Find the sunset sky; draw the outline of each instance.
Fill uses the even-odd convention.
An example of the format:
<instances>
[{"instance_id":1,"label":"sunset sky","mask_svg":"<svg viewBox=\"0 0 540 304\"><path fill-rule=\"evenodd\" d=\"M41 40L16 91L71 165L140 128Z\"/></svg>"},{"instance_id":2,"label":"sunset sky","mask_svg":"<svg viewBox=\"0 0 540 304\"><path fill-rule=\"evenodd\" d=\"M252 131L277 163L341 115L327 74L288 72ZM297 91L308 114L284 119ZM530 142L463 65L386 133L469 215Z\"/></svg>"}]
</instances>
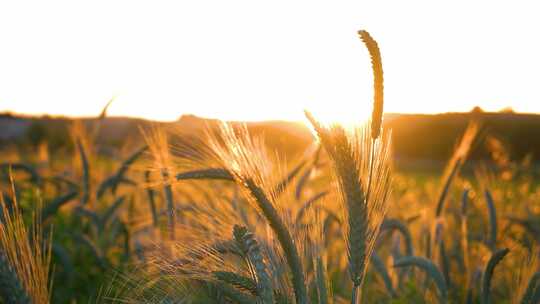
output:
<instances>
[{"instance_id":1,"label":"sunset sky","mask_svg":"<svg viewBox=\"0 0 540 304\"><path fill-rule=\"evenodd\" d=\"M116 98L109 111L110 115L136 116L164 120L173 120L186 113L215 118L247 120L280 119L301 119L305 108L329 119L353 119L368 115L372 98L371 70L367 52L355 33L366 28L380 44L385 75L385 104L387 112L429 113L470 110L475 104L494 112L508 106L519 112L540 112L540 17L533 1L419 1L223 1L36 1L0 1L0 111L37 114L47 113L79 116L96 115L111 97Z\"/></svg>"}]
</instances>

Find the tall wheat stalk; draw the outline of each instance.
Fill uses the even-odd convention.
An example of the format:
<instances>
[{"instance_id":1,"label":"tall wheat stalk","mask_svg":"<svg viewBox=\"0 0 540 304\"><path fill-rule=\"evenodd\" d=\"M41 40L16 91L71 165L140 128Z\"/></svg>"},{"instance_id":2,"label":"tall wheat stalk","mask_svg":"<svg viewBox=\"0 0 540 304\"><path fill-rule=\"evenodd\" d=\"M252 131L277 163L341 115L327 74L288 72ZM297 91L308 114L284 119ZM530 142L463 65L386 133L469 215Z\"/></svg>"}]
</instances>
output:
<instances>
[{"instance_id":1,"label":"tall wheat stalk","mask_svg":"<svg viewBox=\"0 0 540 304\"><path fill-rule=\"evenodd\" d=\"M376 41L365 31L359 31L360 37L364 42L371 56L374 79L374 101L371 126L364 129L358 128L352 131L346 130L340 125L324 126L317 121L310 113L306 111L306 116L313 126L323 146L332 160L337 181L340 200L342 204L346 221L345 237L348 251L349 268L352 284L351 303L355 304L360 302L359 293L378 232L387 210L386 198L389 191L390 169L389 161L390 155L390 141L388 136L381 136L381 129L383 110L383 84L381 56Z\"/></svg>"},{"instance_id":2,"label":"tall wheat stalk","mask_svg":"<svg viewBox=\"0 0 540 304\"><path fill-rule=\"evenodd\" d=\"M167 205L168 225L168 237L173 240L175 239L176 221L176 213L173 195L172 183L173 181L171 158L169 148L168 138L164 129L158 126L154 126L147 130L140 129L142 134L154 159L155 170L159 171L161 176Z\"/></svg>"}]
</instances>

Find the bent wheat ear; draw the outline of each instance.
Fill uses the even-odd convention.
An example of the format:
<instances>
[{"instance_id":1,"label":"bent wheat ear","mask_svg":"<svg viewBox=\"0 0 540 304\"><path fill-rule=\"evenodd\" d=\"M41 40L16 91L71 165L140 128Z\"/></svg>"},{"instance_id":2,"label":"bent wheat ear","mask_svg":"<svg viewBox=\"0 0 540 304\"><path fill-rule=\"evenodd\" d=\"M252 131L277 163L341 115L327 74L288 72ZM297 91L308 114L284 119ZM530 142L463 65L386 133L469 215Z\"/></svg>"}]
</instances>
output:
<instances>
[{"instance_id":1,"label":"bent wheat ear","mask_svg":"<svg viewBox=\"0 0 540 304\"><path fill-rule=\"evenodd\" d=\"M125 160L114 174L103 181L99 187L96 195L98 199L102 197L105 194L106 190L110 188L113 195L116 194L116 190L123 180L126 173L129 169L131 165L147 151L148 147L145 145L137 150Z\"/></svg>"},{"instance_id":2,"label":"bent wheat ear","mask_svg":"<svg viewBox=\"0 0 540 304\"><path fill-rule=\"evenodd\" d=\"M406 256L413 256L413 245L412 236L410 231L405 223L398 219L392 218L387 218L382 222L381 227L381 232L387 230L395 230L399 231L402 235L404 239L406 248Z\"/></svg>"},{"instance_id":3,"label":"bent wheat ear","mask_svg":"<svg viewBox=\"0 0 540 304\"><path fill-rule=\"evenodd\" d=\"M303 203L302 205L297 212L295 219L295 223L299 223L302 219L307 210L311 208L313 204L317 202L328 194L328 191L323 191L321 192L316 194Z\"/></svg>"},{"instance_id":4,"label":"bent wheat ear","mask_svg":"<svg viewBox=\"0 0 540 304\"><path fill-rule=\"evenodd\" d=\"M280 181L277 184L274 188L273 192L277 195L283 193L288 186L298 174L306 164L306 160L303 160L297 165Z\"/></svg>"},{"instance_id":5,"label":"bent wheat ear","mask_svg":"<svg viewBox=\"0 0 540 304\"><path fill-rule=\"evenodd\" d=\"M448 291L446 282L443 275L434 263L427 259L422 257L409 256L400 258L395 262L394 267L401 267L414 266L419 268L423 270L428 276L432 278L438 288L440 301L442 303L447 303L448 299Z\"/></svg>"},{"instance_id":6,"label":"bent wheat ear","mask_svg":"<svg viewBox=\"0 0 540 304\"><path fill-rule=\"evenodd\" d=\"M41 220L44 221L48 219L51 216L55 215L60 208L65 204L72 200L78 195L78 191L73 190L66 194L59 196L53 200L49 203L47 205L42 211L41 214Z\"/></svg>"},{"instance_id":7,"label":"bent wheat ear","mask_svg":"<svg viewBox=\"0 0 540 304\"><path fill-rule=\"evenodd\" d=\"M520 302L522 304L531 304L538 303L540 300L540 272L537 272L533 274L533 275L530 279L524 294Z\"/></svg>"},{"instance_id":8,"label":"bent wheat ear","mask_svg":"<svg viewBox=\"0 0 540 304\"><path fill-rule=\"evenodd\" d=\"M490 303L490 299L489 294L491 287L491 282L495 268L510 251L507 247L503 249L500 249L494 252L490 258L483 273L482 278L482 284L481 303L486 304Z\"/></svg>"},{"instance_id":9,"label":"bent wheat ear","mask_svg":"<svg viewBox=\"0 0 540 304\"><path fill-rule=\"evenodd\" d=\"M303 190L308 182L313 172L316 171L319 165L319 161L321 149L321 145L317 145L316 151L314 152L314 156L312 160L309 164L303 175L299 177L295 191L295 196L296 200L300 200L301 196L302 196Z\"/></svg>"},{"instance_id":10,"label":"bent wheat ear","mask_svg":"<svg viewBox=\"0 0 540 304\"><path fill-rule=\"evenodd\" d=\"M489 237L487 241L487 245L489 246L492 251L496 249L497 233L497 220L496 209L494 201L490 191L489 190L485 190L485 197L487 205L488 210L489 224L490 228L489 229Z\"/></svg>"},{"instance_id":11,"label":"bent wheat ear","mask_svg":"<svg viewBox=\"0 0 540 304\"><path fill-rule=\"evenodd\" d=\"M194 179L192 180L201 179L207 179L224 180L233 181L234 177L225 169L217 168L211 168L207 169L203 169L190 171L177 174L176 177L177 180L185 180Z\"/></svg>"},{"instance_id":12,"label":"bent wheat ear","mask_svg":"<svg viewBox=\"0 0 540 304\"><path fill-rule=\"evenodd\" d=\"M39 174L37 170L32 166L24 163L14 163L8 162L6 163L0 163L0 171L6 170L4 171L8 172L10 169L13 173L13 171L22 171L26 173L30 176L30 181L38 185L42 184L42 178Z\"/></svg>"},{"instance_id":13,"label":"bent wheat ear","mask_svg":"<svg viewBox=\"0 0 540 304\"><path fill-rule=\"evenodd\" d=\"M366 30L360 30L358 33L368 50L370 55L372 66L374 81L374 98L372 115L371 122L371 131L372 139L374 140L378 138L380 134L382 124L383 106L383 71L380 51L377 43Z\"/></svg>"}]
</instances>

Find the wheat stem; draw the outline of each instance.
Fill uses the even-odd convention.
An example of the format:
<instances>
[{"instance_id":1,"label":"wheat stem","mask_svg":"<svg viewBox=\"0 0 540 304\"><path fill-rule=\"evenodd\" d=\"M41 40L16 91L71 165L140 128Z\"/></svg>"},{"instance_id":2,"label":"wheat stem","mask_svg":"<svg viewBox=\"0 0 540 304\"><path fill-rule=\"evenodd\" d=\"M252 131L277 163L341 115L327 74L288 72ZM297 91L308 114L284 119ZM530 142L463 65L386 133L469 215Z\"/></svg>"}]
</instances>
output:
<instances>
[{"instance_id":1,"label":"wheat stem","mask_svg":"<svg viewBox=\"0 0 540 304\"><path fill-rule=\"evenodd\" d=\"M171 240L175 240L175 207L173 199L172 187L170 183L168 170L164 169L163 169L161 173L163 179L165 183L164 190L167 204L168 216L168 222L170 237Z\"/></svg>"},{"instance_id":2,"label":"wheat stem","mask_svg":"<svg viewBox=\"0 0 540 304\"><path fill-rule=\"evenodd\" d=\"M77 139L76 143L78 148L81 159L83 171L83 191L81 199L81 204L83 205L87 203L88 203L90 196L90 172L88 158L81 141L80 139Z\"/></svg>"},{"instance_id":3,"label":"wheat stem","mask_svg":"<svg viewBox=\"0 0 540 304\"><path fill-rule=\"evenodd\" d=\"M147 185L147 190L148 200L150 207L154 227L157 228L159 225L159 221L156 204L155 199L155 192L153 188L151 188L150 183L150 171L146 170L144 174L145 178L145 182Z\"/></svg>"},{"instance_id":4,"label":"wheat stem","mask_svg":"<svg viewBox=\"0 0 540 304\"><path fill-rule=\"evenodd\" d=\"M292 272L292 281L297 304L308 304L307 290L305 284L305 280L302 263L296 247L289 231L273 206L261 188L255 184L253 180L247 179L244 186L248 189L250 193L257 203L263 214L268 221L271 227L275 233L286 257L287 262Z\"/></svg>"}]
</instances>

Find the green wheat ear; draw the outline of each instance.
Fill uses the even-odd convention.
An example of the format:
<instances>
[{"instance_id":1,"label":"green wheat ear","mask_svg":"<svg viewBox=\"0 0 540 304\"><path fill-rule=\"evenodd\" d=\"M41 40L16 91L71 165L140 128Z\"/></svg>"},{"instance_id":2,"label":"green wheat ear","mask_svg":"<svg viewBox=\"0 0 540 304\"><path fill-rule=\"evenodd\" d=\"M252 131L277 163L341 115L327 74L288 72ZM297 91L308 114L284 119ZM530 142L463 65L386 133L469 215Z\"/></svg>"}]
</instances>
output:
<instances>
[{"instance_id":1,"label":"green wheat ear","mask_svg":"<svg viewBox=\"0 0 540 304\"><path fill-rule=\"evenodd\" d=\"M414 254L412 235L406 223L396 218L387 218L382 221L380 232L388 230L391 231L398 231L403 237L405 242L406 254L408 256L413 256Z\"/></svg>"},{"instance_id":2,"label":"green wheat ear","mask_svg":"<svg viewBox=\"0 0 540 304\"><path fill-rule=\"evenodd\" d=\"M487 205L489 221L489 237L486 243L487 243L488 246L493 252L496 248L497 236L497 225L498 227L497 218L497 214L495 204L492 196L490 191L486 189L484 193L485 195Z\"/></svg>"},{"instance_id":3,"label":"green wheat ear","mask_svg":"<svg viewBox=\"0 0 540 304\"><path fill-rule=\"evenodd\" d=\"M530 279L524 294L522 298L520 303L523 304L532 304L540 302L540 271L533 274Z\"/></svg>"},{"instance_id":4,"label":"green wheat ear","mask_svg":"<svg viewBox=\"0 0 540 304\"><path fill-rule=\"evenodd\" d=\"M395 261L394 267L405 267L414 266L419 268L423 270L435 283L439 292L439 299L441 303L448 303L448 288L444 276L434 263L426 258L414 256L408 256L400 258Z\"/></svg>"},{"instance_id":5,"label":"green wheat ear","mask_svg":"<svg viewBox=\"0 0 540 304\"><path fill-rule=\"evenodd\" d=\"M481 304L487 304L491 302L489 295L491 287L491 283L493 275L495 268L504 258L508 254L510 250L508 248L504 248L498 250L493 253L488 262L485 268L484 272L482 276L482 283Z\"/></svg>"},{"instance_id":6,"label":"green wheat ear","mask_svg":"<svg viewBox=\"0 0 540 304\"><path fill-rule=\"evenodd\" d=\"M233 236L237 244L239 244L242 251L246 253L249 260L255 269L257 280L257 292L262 304L274 304L274 298L272 280L267 271L267 268L262 255L261 250L254 234L248 231L246 227L235 225L233 229Z\"/></svg>"}]
</instances>

